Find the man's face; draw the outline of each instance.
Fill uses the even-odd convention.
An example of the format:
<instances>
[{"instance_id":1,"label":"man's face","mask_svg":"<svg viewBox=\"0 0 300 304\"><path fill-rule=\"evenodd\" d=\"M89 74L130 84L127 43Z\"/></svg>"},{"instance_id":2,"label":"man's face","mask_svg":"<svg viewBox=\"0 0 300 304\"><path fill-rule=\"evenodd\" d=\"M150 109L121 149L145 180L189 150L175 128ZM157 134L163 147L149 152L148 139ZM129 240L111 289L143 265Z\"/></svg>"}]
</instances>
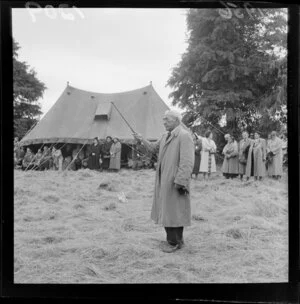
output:
<instances>
[{"instance_id":1,"label":"man's face","mask_svg":"<svg viewBox=\"0 0 300 304\"><path fill-rule=\"evenodd\" d=\"M172 131L178 124L178 120L174 117L167 115L166 114L163 118L163 122L164 126L167 131Z\"/></svg>"}]
</instances>

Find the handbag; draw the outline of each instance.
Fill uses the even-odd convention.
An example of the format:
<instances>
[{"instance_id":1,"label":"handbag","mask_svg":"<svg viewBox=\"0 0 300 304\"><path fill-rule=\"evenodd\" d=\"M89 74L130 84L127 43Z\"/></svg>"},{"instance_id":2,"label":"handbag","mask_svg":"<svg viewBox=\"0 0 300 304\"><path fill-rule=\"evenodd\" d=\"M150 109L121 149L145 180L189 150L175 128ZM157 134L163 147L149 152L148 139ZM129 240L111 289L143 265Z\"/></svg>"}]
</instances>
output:
<instances>
[{"instance_id":1,"label":"handbag","mask_svg":"<svg viewBox=\"0 0 300 304\"><path fill-rule=\"evenodd\" d=\"M266 162L267 164L271 164L273 159L274 153L270 151L270 152L267 153L266 158Z\"/></svg>"},{"instance_id":2,"label":"handbag","mask_svg":"<svg viewBox=\"0 0 300 304\"><path fill-rule=\"evenodd\" d=\"M247 162L246 157L245 159L244 154L241 158L240 156L239 162L242 164L246 164Z\"/></svg>"}]
</instances>

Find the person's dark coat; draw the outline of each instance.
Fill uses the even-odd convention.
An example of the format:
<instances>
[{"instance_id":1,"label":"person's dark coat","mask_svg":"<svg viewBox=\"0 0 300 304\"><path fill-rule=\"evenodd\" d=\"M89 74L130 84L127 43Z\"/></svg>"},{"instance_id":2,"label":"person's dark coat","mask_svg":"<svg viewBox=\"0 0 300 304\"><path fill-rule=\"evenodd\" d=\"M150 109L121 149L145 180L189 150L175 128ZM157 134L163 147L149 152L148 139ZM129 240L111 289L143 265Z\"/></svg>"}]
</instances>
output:
<instances>
[{"instance_id":1,"label":"person's dark coat","mask_svg":"<svg viewBox=\"0 0 300 304\"><path fill-rule=\"evenodd\" d=\"M100 169L100 162L99 164L100 156L100 146L99 144L95 145L93 143L90 147L90 149L88 161L88 168L93 170L94 169Z\"/></svg>"},{"instance_id":2,"label":"person's dark coat","mask_svg":"<svg viewBox=\"0 0 300 304\"><path fill-rule=\"evenodd\" d=\"M110 142L104 142L101 148L101 153L102 165L102 169L108 169L110 164L110 150L113 143L112 141Z\"/></svg>"},{"instance_id":3,"label":"person's dark coat","mask_svg":"<svg viewBox=\"0 0 300 304\"><path fill-rule=\"evenodd\" d=\"M201 155L202 141L198 139L195 144L195 158L193 172L191 173L195 174L199 174L199 171L201 159Z\"/></svg>"},{"instance_id":4,"label":"person's dark coat","mask_svg":"<svg viewBox=\"0 0 300 304\"><path fill-rule=\"evenodd\" d=\"M249 149L247 164L246 169L246 176L248 177L252 176L252 170L253 172L253 176L258 177L262 177L266 175L265 158L266 160L266 145L264 140L260 138L256 141L252 141L251 145ZM252 153L253 155L253 161L254 159L253 165L253 169L252 166Z\"/></svg>"}]
</instances>

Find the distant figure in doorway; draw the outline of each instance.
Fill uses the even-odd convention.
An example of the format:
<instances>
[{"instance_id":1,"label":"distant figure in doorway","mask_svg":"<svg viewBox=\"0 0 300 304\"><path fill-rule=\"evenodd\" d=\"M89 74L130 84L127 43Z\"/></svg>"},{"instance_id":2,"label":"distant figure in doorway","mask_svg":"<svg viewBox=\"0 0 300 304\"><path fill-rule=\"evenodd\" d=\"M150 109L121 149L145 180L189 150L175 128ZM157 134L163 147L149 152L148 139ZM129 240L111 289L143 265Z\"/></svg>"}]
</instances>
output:
<instances>
[{"instance_id":1,"label":"distant figure in doorway","mask_svg":"<svg viewBox=\"0 0 300 304\"><path fill-rule=\"evenodd\" d=\"M113 171L118 171L120 170L121 162L121 144L118 138L114 138L113 140L113 144L111 145L110 152L110 164L109 169Z\"/></svg>"},{"instance_id":2,"label":"distant figure in doorway","mask_svg":"<svg viewBox=\"0 0 300 304\"><path fill-rule=\"evenodd\" d=\"M34 162L34 168L32 169L36 170L40 170L40 166L42 158L42 154L43 156L42 151L40 147L34 157L33 164Z\"/></svg>"},{"instance_id":3,"label":"distant figure in doorway","mask_svg":"<svg viewBox=\"0 0 300 304\"><path fill-rule=\"evenodd\" d=\"M111 136L107 136L105 141L102 146L101 152L102 164L102 169L106 170L109 169L110 161L110 149L113 143L112 138Z\"/></svg>"},{"instance_id":4,"label":"distant figure in doorway","mask_svg":"<svg viewBox=\"0 0 300 304\"><path fill-rule=\"evenodd\" d=\"M81 145L78 144L74 150L72 152L72 163L71 167L72 170L76 170L81 169L82 165L82 159L80 159L79 154L81 153L82 149L81 150Z\"/></svg>"},{"instance_id":5,"label":"distant figure in doorway","mask_svg":"<svg viewBox=\"0 0 300 304\"><path fill-rule=\"evenodd\" d=\"M49 170L52 166L52 159L51 150L47 147L49 146L44 146L44 150L42 156L39 169L43 171L45 170Z\"/></svg>"},{"instance_id":6,"label":"distant figure in doorway","mask_svg":"<svg viewBox=\"0 0 300 304\"><path fill-rule=\"evenodd\" d=\"M202 146L201 157L200 172L203 173L204 179L209 179L211 173L217 172L216 171L216 167L215 156L216 150L217 148L215 143L213 140L213 134L210 130L205 133L205 138L202 139Z\"/></svg>"},{"instance_id":7,"label":"distant figure in doorway","mask_svg":"<svg viewBox=\"0 0 300 304\"><path fill-rule=\"evenodd\" d=\"M81 158L83 156L81 164L82 164L82 168L86 169L87 167L88 169L88 161L89 157L88 157L90 153L90 145L87 145L84 153L83 149L82 152L84 154L81 154Z\"/></svg>"},{"instance_id":8,"label":"distant figure in doorway","mask_svg":"<svg viewBox=\"0 0 300 304\"><path fill-rule=\"evenodd\" d=\"M54 146L52 150L53 164L53 169L56 170L62 171L63 162L63 158L62 153L60 149L56 149Z\"/></svg>"},{"instance_id":9,"label":"distant figure in doorway","mask_svg":"<svg viewBox=\"0 0 300 304\"><path fill-rule=\"evenodd\" d=\"M260 139L260 135L257 131L254 134L254 142L253 140L249 149L248 157L247 161L246 172L247 180L249 180L249 178L253 176L255 180L260 179L260 180L265 176L266 172L265 162L266 160L266 153L265 140Z\"/></svg>"},{"instance_id":10,"label":"distant figure in doorway","mask_svg":"<svg viewBox=\"0 0 300 304\"><path fill-rule=\"evenodd\" d=\"M67 169L70 170L70 166L69 166L72 160L72 148L71 144L67 144L65 148L65 151L63 151L63 157L64 157L63 161L63 165L62 169L65 170Z\"/></svg>"},{"instance_id":11,"label":"distant figure in doorway","mask_svg":"<svg viewBox=\"0 0 300 304\"><path fill-rule=\"evenodd\" d=\"M22 166L22 162L25 155L25 151L24 147L20 146L22 147L17 147L16 151L15 152L15 165L17 168L21 168Z\"/></svg>"},{"instance_id":12,"label":"distant figure in doorway","mask_svg":"<svg viewBox=\"0 0 300 304\"><path fill-rule=\"evenodd\" d=\"M29 147L27 147L27 150L25 155L22 161L22 168L23 172L25 170L30 170L34 168L34 162L33 164L34 156L34 155Z\"/></svg>"}]
</instances>

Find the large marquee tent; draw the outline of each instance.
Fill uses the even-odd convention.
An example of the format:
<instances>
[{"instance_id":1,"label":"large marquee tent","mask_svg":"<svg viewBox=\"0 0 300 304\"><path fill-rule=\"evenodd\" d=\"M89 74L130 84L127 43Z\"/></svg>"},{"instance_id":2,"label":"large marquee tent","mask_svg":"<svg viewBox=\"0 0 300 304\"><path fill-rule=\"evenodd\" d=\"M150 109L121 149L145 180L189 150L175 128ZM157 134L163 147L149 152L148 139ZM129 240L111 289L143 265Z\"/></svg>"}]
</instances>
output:
<instances>
[{"instance_id":1,"label":"large marquee tent","mask_svg":"<svg viewBox=\"0 0 300 304\"><path fill-rule=\"evenodd\" d=\"M97 137L104 140L107 136L117 137L123 142L133 142L132 132L119 113L121 113L134 130L150 141L159 139L165 131L162 121L163 116L168 107L154 89L152 84L135 90L118 93L97 93L83 90L73 87L68 84L58 100L46 114L28 134L20 141L23 146L35 144L57 143L88 144L92 143L93 138Z\"/></svg>"}]
</instances>

